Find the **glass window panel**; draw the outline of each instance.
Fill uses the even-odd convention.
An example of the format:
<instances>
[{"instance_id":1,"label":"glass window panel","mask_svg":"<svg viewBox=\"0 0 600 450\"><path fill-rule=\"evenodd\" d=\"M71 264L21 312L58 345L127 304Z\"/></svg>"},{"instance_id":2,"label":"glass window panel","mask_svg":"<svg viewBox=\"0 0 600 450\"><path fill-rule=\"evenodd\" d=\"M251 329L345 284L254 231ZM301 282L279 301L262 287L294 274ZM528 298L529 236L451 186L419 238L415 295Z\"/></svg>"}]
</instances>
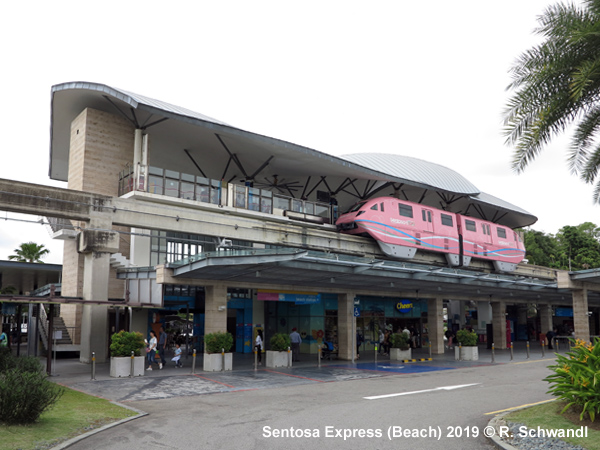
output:
<instances>
[{"instance_id":1,"label":"glass window panel","mask_svg":"<svg viewBox=\"0 0 600 450\"><path fill-rule=\"evenodd\" d=\"M195 178L193 175L182 173L181 176L181 180L183 181L187 181L193 183Z\"/></svg>"},{"instance_id":2,"label":"glass window panel","mask_svg":"<svg viewBox=\"0 0 600 450\"><path fill-rule=\"evenodd\" d=\"M166 179L165 182L165 190L164 195L170 196L173 197L178 197L179 195L179 181L177 181L170 179Z\"/></svg>"},{"instance_id":3,"label":"glass window panel","mask_svg":"<svg viewBox=\"0 0 600 450\"><path fill-rule=\"evenodd\" d=\"M260 211L260 190L256 188L248 188L248 209L254 211Z\"/></svg>"},{"instance_id":4,"label":"glass window panel","mask_svg":"<svg viewBox=\"0 0 600 450\"><path fill-rule=\"evenodd\" d=\"M148 188L148 192L155 194L163 195L163 178L158 176L150 175L149 177Z\"/></svg>"},{"instance_id":5,"label":"glass window panel","mask_svg":"<svg viewBox=\"0 0 600 450\"><path fill-rule=\"evenodd\" d=\"M181 198L192 200L194 199L194 183L182 182L181 185Z\"/></svg>"},{"instance_id":6,"label":"glass window panel","mask_svg":"<svg viewBox=\"0 0 600 450\"><path fill-rule=\"evenodd\" d=\"M218 186L217 188L211 187L210 190L210 203L215 204L219 204L220 202L220 189Z\"/></svg>"},{"instance_id":7,"label":"glass window panel","mask_svg":"<svg viewBox=\"0 0 600 450\"><path fill-rule=\"evenodd\" d=\"M402 216L412 218L413 216L413 211L412 206L399 203L398 205L399 207L399 212L400 216Z\"/></svg>"},{"instance_id":8,"label":"glass window panel","mask_svg":"<svg viewBox=\"0 0 600 450\"><path fill-rule=\"evenodd\" d=\"M234 206L240 208L246 208L246 191L244 186L235 186L235 193Z\"/></svg>"},{"instance_id":9,"label":"glass window panel","mask_svg":"<svg viewBox=\"0 0 600 450\"><path fill-rule=\"evenodd\" d=\"M278 209L287 210L289 209L289 199L284 197L282 197L275 195L274 198L274 207Z\"/></svg>"},{"instance_id":10,"label":"glass window panel","mask_svg":"<svg viewBox=\"0 0 600 450\"><path fill-rule=\"evenodd\" d=\"M292 206L291 210L295 212L303 212L302 209L302 201L297 199L292 199L291 204L292 202Z\"/></svg>"},{"instance_id":11,"label":"glass window panel","mask_svg":"<svg viewBox=\"0 0 600 450\"><path fill-rule=\"evenodd\" d=\"M471 231L476 232L476 224L474 221L470 220L465 220L465 226L468 231Z\"/></svg>"},{"instance_id":12,"label":"glass window panel","mask_svg":"<svg viewBox=\"0 0 600 450\"><path fill-rule=\"evenodd\" d=\"M208 203L210 199L209 196L209 187L205 185L196 185L196 198L198 201Z\"/></svg>"},{"instance_id":13,"label":"glass window panel","mask_svg":"<svg viewBox=\"0 0 600 450\"><path fill-rule=\"evenodd\" d=\"M314 203L310 202L305 202L305 213L309 214L314 215Z\"/></svg>"},{"instance_id":14,"label":"glass window panel","mask_svg":"<svg viewBox=\"0 0 600 450\"><path fill-rule=\"evenodd\" d=\"M261 212L271 214L272 212L273 203L273 199L268 197L263 196L261 199Z\"/></svg>"},{"instance_id":15,"label":"glass window panel","mask_svg":"<svg viewBox=\"0 0 600 450\"><path fill-rule=\"evenodd\" d=\"M180 173L175 171L169 170L165 170L165 176L168 178L173 178L179 180L180 176Z\"/></svg>"},{"instance_id":16,"label":"glass window panel","mask_svg":"<svg viewBox=\"0 0 600 450\"><path fill-rule=\"evenodd\" d=\"M506 229L498 227L497 229L497 233L498 237L502 238L506 238Z\"/></svg>"},{"instance_id":17,"label":"glass window panel","mask_svg":"<svg viewBox=\"0 0 600 450\"><path fill-rule=\"evenodd\" d=\"M152 175L157 175L162 177L163 175L163 169L151 166L149 168L149 174Z\"/></svg>"},{"instance_id":18,"label":"glass window panel","mask_svg":"<svg viewBox=\"0 0 600 450\"><path fill-rule=\"evenodd\" d=\"M442 225L453 227L453 221L452 216L445 214L441 214L441 221Z\"/></svg>"}]
</instances>

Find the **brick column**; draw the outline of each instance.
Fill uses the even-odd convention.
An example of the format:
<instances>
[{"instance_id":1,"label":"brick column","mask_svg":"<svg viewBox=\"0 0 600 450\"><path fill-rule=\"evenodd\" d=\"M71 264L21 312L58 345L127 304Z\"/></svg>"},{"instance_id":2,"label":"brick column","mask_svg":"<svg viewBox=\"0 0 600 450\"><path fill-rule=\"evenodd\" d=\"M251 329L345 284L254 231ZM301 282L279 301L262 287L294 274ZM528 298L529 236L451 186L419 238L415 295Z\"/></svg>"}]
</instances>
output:
<instances>
[{"instance_id":1,"label":"brick column","mask_svg":"<svg viewBox=\"0 0 600 450\"><path fill-rule=\"evenodd\" d=\"M355 295L351 292L338 294L338 358L344 360L351 360L356 350L353 346L353 328L355 331L355 318L353 314L354 300Z\"/></svg>"},{"instance_id":2,"label":"brick column","mask_svg":"<svg viewBox=\"0 0 600 450\"><path fill-rule=\"evenodd\" d=\"M217 332L227 332L227 287L224 285L205 286L205 334Z\"/></svg>"},{"instance_id":3,"label":"brick column","mask_svg":"<svg viewBox=\"0 0 600 450\"><path fill-rule=\"evenodd\" d=\"M574 324L575 338L584 340L590 342L590 330L589 326L587 289L583 288L584 289L574 289L572 294L573 302L573 312Z\"/></svg>"},{"instance_id":4,"label":"brick column","mask_svg":"<svg viewBox=\"0 0 600 450\"><path fill-rule=\"evenodd\" d=\"M430 343L431 341L432 354L444 354L443 323L443 300L440 296L439 298L428 299L428 332Z\"/></svg>"},{"instance_id":5,"label":"brick column","mask_svg":"<svg viewBox=\"0 0 600 450\"><path fill-rule=\"evenodd\" d=\"M491 301L492 309L493 339L495 349L507 349L506 332L506 304L502 301Z\"/></svg>"}]
</instances>

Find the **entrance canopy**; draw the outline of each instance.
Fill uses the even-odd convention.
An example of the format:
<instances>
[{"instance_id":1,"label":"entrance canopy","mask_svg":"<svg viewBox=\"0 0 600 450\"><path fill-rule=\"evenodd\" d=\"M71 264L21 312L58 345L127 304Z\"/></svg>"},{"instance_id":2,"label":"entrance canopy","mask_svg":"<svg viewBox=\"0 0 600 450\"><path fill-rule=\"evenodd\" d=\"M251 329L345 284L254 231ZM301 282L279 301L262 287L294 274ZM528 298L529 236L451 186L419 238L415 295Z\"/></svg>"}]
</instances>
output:
<instances>
[{"instance_id":1,"label":"entrance canopy","mask_svg":"<svg viewBox=\"0 0 600 450\"><path fill-rule=\"evenodd\" d=\"M555 279L544 279L519 275L493 274L460 269L384 260L375 260L301 250L261 250L247 251L224 251L200 254L188 259L168 264L166 269L172 269L173 278L181 280L181 284L189 283L190 279L252 286L259 284L263 286L289 284L290 288L329 292L357 291L390 296L395 295L428 298L441 296L448 299L472 300L476 301L507 300L513 303L532 303L571 304L571 290L558 288ZM600 294L590 291L588 299L590 306L600 305ZM120 271L119 278L140 278L134 269Z\"/></svg>"}]
</instances>

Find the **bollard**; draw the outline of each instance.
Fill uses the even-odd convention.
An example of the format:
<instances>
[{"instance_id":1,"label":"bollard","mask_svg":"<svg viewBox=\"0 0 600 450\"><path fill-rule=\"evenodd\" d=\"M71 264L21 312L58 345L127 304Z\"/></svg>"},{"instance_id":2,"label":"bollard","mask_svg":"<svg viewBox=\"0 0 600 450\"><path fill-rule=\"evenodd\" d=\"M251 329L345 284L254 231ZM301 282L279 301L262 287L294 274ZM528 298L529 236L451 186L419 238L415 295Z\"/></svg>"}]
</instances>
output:
<instances>
[{"instance_id":1,"label":"bollard","mask_svg":"<svg viewBox=\"0 0 600 450\"><path fill-rule=\"evenodd\" d=\"M288 354L288 367L289 369L292 365L291 358L291 350L289 346L287 350Z\"/></svg>"},{"instance_id":2,"label":"bollard","mask_svg":"<svg viewBox=\"0 0 600 450\"><path fill-rule=\"evenodd\" d=\"M559 341L558 339L554 339L554 343L556 351L556 352L560 352L559 345Z\"/></svg>"},{"instance_id":3,"label":"bollard","mask_svg":"<svg viewBox=\"0 0 600 450\"><path fill-rule=\"evenodd\" d=\"M95 367L95 363L96 359L95 356L95 352L92 352L92 369L91 380L96 380L95 375L96 368Z\"/></svg>"},{"instance_id":4,"label":"bollard","mask_svg":"<svg viewBox=\"0 0 600 450\"><path fill-rule=\"evenodd\" d=\"M192 369L192 374L195 374L196 355L196 349L194 349L193 352Z\"/></svg>"},{"instance_id":5,"label":"bollard","mask_svg":"<svg viewBox=\"0 0 600 450\"><path fill-rule=\"evenodd\" d=\"M320 345L318 348L317 356L318 358L318 366L320 369L321 365L322 349Z\"/></svg>"},{"instance_id":6,"label":"bollard","mask_svg":"<svg viewBox=\"0 0 600 450\"><path fill-rule=\"evenodd\" d=\"M255 345L254 352L254 369L256 372L258 364L257 359L258 354L257 351L256 347Z\"/></svg>"},{"instance_id":7,"label":"bollard","mask_svg":"<svg viewBox=\"0 0 600 450\"><path fill-rule=\"evenodd\" d=\"M526 347L527 353L527 357L525 358L530 359L530 345L529 341L527 341Z\"/></svg>"},{"instance_id":8,"label":"bollard","mask_svg":"<svg viewBox=\"0 0 600 450\"><path fill-rule=\"evenodd\" d=\"M459 360L462 361L462 343L459 343Z\"/></svg>"},{"instance_id":9,"label":"bollard","mask_svg":"<svg viewBox=\"0 0 600 450\"><path fill-rule=\"evenodd\" d=\"M130 377L133 378L134 376L134 351L131 351L131 360L130 373Z\"/></svg>"},{"instance_id":10,"label":"bollard","mask_svg":"<svg viewBox=\"0 0 600 450\"><path fill-rule=\"evenodd\" d=\"M225 371L225 352L223 347L222 349L222 367L221 371Z\"/></svg>"},{"instance_id":11,"label":"bollard","mask_svg":"<svg viewBox=\"0 0 600 450\"><path fill-rule=\"evenodd\" d=\"M378 348L378 344L376 343L375 343L375 352L374 356L375 366L377 363Z\"/></svg>"},{"instance_id":12,"label":"bollard","mask_svg":"<svg viewBox=\"0 0 600 450\"><path fill-rule=\"evenodd\" d=\"M543 341L541 341L542 354L542 358L546 357L545 356L545 342Z\"/></svg>"},{"instance_id":13,"label":"bollard","mask_svg":"<svg viewBox=\"0 0 600 450\"><path fill-rule=\"evenodd\" d=\"M495 361L495 345L493 342L492 344L491 351L492 349L491 358L491 362L494 363Z\"/></svg>"},{"instance_id":14,"label":"bollard","mask_svg":"<svg viewBox=\"0 0 600 450\"><path fill-rule=\"evenodd\" d=\"M429 358L432 358L432 345L430 340L429 345Z\"/></svg>"},{"instance_id":15,"label":"bollard","mask_svg":"<svg viewBox=\"0 0 600 450\"><path fill-rule=\"evenodd\" d=\"M510 360L512 361L514 357L514 351L513 344L511 341L510 348Z\"/></svg>"}]
</instances>

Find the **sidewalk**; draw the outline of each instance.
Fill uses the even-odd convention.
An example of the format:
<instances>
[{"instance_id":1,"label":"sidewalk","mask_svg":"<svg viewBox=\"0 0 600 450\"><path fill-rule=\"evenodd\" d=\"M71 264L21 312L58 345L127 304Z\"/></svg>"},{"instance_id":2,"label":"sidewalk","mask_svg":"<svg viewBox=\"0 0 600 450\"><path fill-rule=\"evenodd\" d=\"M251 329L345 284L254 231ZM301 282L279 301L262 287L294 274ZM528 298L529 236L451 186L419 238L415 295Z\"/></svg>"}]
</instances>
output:
<instances>
[{"instance_id":1,"label":"sidewalk","mask_svg":"<svg viewBox=\"0 0 600 450\"><path fill-rule=\"evenodd\" d=\"M457 369L468 367L531 361L545 359L550 365L554 359L554 352L546 350L542 359L541 347L531 348L528 360L526 344L520 342L515 344L512 361L510 350L495 350L492 363L492 351L483 346L479 346L479 358L476 362L455 360L455 350L446 349L443 355L432 355L432 360L412 362L389 361L389 357L378 356L376 362L374 352L361 352L360 359L353 362L340 360L324 361L318 366L317 355L302 354L300 362L294 362L292 367L269 369L263 365L254 370L254 354L233 354L233 371L223 372L203 372L202 367L202 355L197 356L194 374L192 371L192 356L183 357L184 368L177 368L169 361L162 370L145 371L144 376L133 378L113 378L109 375L110 363L97 363L95 367L95 380L92 380L92 365L80 363L78 359L57 359L51 380L62 385L111 400L122 402L254 389L274 388L302 384L338 381ZM429 359L429 348L413 349L413 359Z\"/></svg>"}]
</instances>

